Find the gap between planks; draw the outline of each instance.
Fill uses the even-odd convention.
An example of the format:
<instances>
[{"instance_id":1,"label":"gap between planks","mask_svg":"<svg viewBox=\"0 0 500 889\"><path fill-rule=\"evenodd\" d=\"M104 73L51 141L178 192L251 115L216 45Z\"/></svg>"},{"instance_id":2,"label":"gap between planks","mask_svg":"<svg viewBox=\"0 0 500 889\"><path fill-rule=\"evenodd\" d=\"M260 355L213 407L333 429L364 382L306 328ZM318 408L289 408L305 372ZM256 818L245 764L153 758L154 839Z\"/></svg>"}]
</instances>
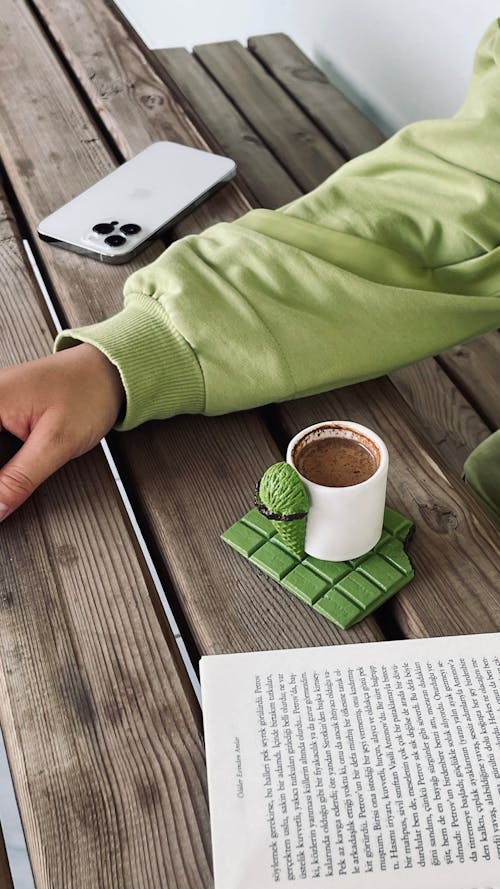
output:
<instances>
[{"instance_id":1,"label":"gap between planks","mask_svg":"<svg viewBox=\"0 0 500 889\"><path fill-rule=\"evenodd\" d=\"M14 889L7 853L2 830L0 824L0 885L1 889ZM0 748L4 745L0 736ZM0 759L1 757L1 748L0 750Z\"/></svg>"},{"instance_id":2,"label":"gap between planks","mask_svg":"<svg viewBox=\"0 0 500 889\"><path fill-rule=\"evenodd\" d=\"M169 634L164 632L151 608L151 588L146 591L144 563L134 556L129 526L124 524L105 463L97 450L66 467L45 483L2 528L2 662L5 670L0 675L3 727L26 825L37 886L80 884L93 874L95 884L132 887L149 880L184 886L210 882L205 776L199 729L200 715ZM39 308L38 294L11 224L12 213L0 214L1 271L6 280L17 279L16 295L8 289L2 305L3 324L13 335L4 342L4 363L42 356L51 338ZM147 855L122 842L121 830L136 837ZM177 827L165 842L165 817ZM114 529L113 548L105 549L106 533ZM85 533L85 514L90 504L89 532ZM133 746L124 741L128 731L135 737ZM111 638L112 645L100 647L100 641ZM176 794L184 786L182 805ZM122 827L112 832L118 818ZM80 806L74 801L81 792Z\"/></svg>"},{"instance_id":3,"label":"gap between planks","mask_svg":"<svg viewBox=\"0 0 500 889\"><path fill-rule=\"evenodd\" d=\"M175 640L198 702L201 704L201 691L199 679L185 642L179 628L165 590L160 580L158 572L150 553L135 514L132 508L125 486L119 473L106 439L102 439L100 443L128 517L139 547L143 555L158 597ZM59 332L63 329L28 241L24 239L23 244L38 285L41 294L45 302L54 326L55 332Z\"/></svg>"}]
</instances>

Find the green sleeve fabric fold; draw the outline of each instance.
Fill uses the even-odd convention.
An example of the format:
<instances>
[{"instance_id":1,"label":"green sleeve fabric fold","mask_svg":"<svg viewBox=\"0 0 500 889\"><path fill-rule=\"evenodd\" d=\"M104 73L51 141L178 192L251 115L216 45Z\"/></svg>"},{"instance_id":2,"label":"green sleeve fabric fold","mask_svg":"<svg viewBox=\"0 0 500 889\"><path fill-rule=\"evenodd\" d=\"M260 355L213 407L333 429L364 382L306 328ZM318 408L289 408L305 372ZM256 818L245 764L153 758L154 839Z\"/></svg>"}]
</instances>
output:
<instances>
[{"instance_id":1,"label":"green sleeve fabric fold","mask_svg":"<svg viewBox=\"0 0 500 889\"><path fill-rule=\"evenodd\" d=\"M486 439L469 455L464 465L464 476L467 483L475 492L486 511L500 530L500 430L498 430Z\"/></svg>"},{"instance_id":2,"label":"green sleeve fabric fold","mask_svg":"<svg viewBox=\"0 0 500 889\"><path fill-rule=\"evenodd\" d=\"M130 429L148 419L194 412L217 414L316 393L383 374L500 326L500 19L493 20L476 49L471 82L462 108L450 119L420 121L404 128L377 148L345 164L311 192L277 210L257 209L230 223L217 223L198 235L189 235L173 243L156 261L131 275L124 286L124 310L107 321L58 334L55 351L85 340L100 348L120 370L127 397L126 414L116 429Z\"/></svg>"}]
</instances>

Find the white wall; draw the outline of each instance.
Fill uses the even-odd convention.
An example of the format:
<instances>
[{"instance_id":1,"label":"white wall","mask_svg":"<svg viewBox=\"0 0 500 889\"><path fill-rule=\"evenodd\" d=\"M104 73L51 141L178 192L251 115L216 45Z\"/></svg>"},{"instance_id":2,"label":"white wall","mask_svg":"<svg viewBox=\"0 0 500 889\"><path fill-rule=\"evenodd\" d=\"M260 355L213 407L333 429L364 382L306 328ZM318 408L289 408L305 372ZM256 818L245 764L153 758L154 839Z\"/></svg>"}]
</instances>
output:
<instances>
[{"instance_id":1,"label":"white wall","mask_svg":"<svg viewBox=\"0 0 500 889\"><path fill-rule=\"evenodd\" d=\"M388 134L409 122L420 118L446 116L454 113L461 103L469 79L475 47L486 27L500 12L497 0L347 0L254 0L244 3L240 0L118 0L121 9L151 48L192 45L238 38L244 45L249 35L285 31L324 71L331 81L340 87Z\"/></svg>"}]
</instances>

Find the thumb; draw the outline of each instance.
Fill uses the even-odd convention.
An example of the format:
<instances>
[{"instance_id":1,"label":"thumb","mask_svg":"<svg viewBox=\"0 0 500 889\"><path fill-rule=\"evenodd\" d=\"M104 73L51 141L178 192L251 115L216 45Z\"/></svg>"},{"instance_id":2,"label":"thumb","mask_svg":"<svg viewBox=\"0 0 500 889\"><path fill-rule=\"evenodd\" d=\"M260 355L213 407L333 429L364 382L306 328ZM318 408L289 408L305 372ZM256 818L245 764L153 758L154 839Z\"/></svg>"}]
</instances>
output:
<instances>
[{"instance_id":1,"label":"thumb","mask_svg":"<svg viewBox=\"0 0 500 889\"><path fill-rule=\"evenodd\" d=\"M36 488L71 457L69 453L65 456L64 438L54 428L54 419L45 414L36 424L23 445L18 451L0 470L0 522L17 509L33 493Z\"/></svg>"}]
</instances>

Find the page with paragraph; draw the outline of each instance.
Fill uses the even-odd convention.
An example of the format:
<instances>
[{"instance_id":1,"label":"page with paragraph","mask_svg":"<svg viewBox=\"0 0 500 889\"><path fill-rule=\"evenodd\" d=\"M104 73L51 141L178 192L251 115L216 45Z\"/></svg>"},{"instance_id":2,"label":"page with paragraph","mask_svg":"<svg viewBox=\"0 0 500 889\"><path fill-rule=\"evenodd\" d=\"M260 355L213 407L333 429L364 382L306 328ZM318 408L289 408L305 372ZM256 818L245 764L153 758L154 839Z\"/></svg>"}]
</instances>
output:
<instances>
[{"instance_id":1,"label":"page with paragraph","mask_svg":"<svg viewBox=\"0 0 500 889\"><path fill-rule=\"evenodd\" d=\"M267 889L294 884L302 889L401 889L500 889L500 633L204 657L200 664L216 889Z\"/></svg>"}]
</instances>

